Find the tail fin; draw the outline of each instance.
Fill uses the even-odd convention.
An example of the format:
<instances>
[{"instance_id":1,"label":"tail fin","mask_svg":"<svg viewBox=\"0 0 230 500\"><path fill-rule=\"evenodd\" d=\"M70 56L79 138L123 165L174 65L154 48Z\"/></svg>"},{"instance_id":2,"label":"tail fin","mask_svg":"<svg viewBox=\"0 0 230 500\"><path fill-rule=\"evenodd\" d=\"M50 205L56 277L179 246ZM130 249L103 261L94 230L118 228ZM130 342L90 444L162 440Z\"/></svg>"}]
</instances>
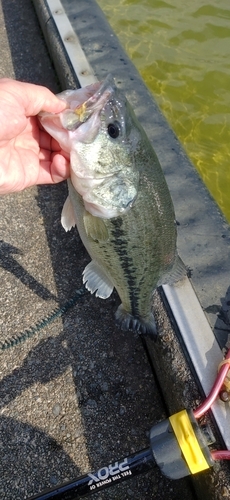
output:
<instances>
[{"instance_id":1,"label":"tail fin","mask_svg":"<svg viewBox=\"0 0 230 500\"><path fill-rule=\"evenodd\" d=\"M145 318L141 317L135 317L129 313L124 309L122 303L118 308L115 314L115 318L117 325L119 325L122 330L132 330L136 331L141 334L147 334L156 337L157 335L157 331L155 322L153 314L150 312L148 317Z\"/></svg>"}]
</instances>

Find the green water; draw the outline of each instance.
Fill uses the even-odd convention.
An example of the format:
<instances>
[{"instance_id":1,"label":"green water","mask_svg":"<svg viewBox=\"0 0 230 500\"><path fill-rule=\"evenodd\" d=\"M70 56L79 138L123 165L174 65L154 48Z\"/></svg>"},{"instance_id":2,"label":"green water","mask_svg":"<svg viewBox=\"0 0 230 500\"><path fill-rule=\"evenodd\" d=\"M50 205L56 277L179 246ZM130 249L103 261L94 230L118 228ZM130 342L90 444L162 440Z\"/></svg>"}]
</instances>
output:
<instances>
[{"instance_id":1,"label":"green water","mask_svg":"<svg viewBox=\"0 0 230 500\"><path fill-rule=\"evenodd\" d=\"M226 217L230 222L230 0L154 0L97 0L126 51L132 60L155 97L161 109L185 148L189 156Z\"/></svg>"}]
</instances>

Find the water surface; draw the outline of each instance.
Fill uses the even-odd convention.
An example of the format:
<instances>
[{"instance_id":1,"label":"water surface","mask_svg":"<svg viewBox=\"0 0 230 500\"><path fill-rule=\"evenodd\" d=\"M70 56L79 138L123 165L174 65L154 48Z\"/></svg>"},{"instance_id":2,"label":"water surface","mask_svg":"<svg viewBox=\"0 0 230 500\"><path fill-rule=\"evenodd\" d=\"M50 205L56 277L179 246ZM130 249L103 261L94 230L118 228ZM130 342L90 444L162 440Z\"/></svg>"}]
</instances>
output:
<instances>
[{"instance_id":1,"label":"water surface","mask_svg":"<svg viewBox=\"0 0 230 500\"><path fill-rule=\"evenodd\" d=\"M126 51L136 66L183 145L204 181L226 217L230 220L230 23L230 0L167 0L116 0L97 0Z\"/></svg>"}]
</instances>

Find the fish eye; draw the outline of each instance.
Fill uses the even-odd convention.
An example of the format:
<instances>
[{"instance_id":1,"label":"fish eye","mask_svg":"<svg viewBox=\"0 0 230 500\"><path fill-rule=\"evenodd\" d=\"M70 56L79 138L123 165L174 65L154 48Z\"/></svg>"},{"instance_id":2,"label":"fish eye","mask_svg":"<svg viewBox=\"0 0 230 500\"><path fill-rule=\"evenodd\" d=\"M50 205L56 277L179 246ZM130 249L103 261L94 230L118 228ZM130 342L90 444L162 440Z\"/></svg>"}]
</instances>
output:
<instances>
[{"instance_id":1,"label":"fish eye","mask_svg":"<svg viewBox=\"0 0 230 500\"><path fill-rule=\"evenodd\" d=\"M116 122L112 123L109 123L107 129L108 129L108 133L109 135L112 139L116 139L120 134L120 127L118 123Z\"/></svg>"}]
</instances>

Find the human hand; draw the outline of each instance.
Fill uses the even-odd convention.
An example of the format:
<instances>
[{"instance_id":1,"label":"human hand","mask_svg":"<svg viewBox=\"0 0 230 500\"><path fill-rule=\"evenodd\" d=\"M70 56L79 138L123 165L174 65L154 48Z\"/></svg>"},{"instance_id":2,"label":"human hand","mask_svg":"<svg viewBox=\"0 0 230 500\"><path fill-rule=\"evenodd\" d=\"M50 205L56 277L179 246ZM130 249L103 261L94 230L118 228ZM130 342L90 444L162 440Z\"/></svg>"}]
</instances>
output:
<instances>
[{"instance_id":1,"label":"human hand","mask_svg":"<svg viewBox=\"0 0 230 500\"><path fill-rule=\"evenodd\" d=\"M54 113L58 113L64 110L67 105L46 88L38 85L16 81L9 79L0 79L0 194L5 194L22 190L30 186L41 184L48 184L57 183L69 177L69 159L66 153L62 151L57 142L46 132L42 129L36 116L41 110Z\"/></svg>"}]
</instances>

